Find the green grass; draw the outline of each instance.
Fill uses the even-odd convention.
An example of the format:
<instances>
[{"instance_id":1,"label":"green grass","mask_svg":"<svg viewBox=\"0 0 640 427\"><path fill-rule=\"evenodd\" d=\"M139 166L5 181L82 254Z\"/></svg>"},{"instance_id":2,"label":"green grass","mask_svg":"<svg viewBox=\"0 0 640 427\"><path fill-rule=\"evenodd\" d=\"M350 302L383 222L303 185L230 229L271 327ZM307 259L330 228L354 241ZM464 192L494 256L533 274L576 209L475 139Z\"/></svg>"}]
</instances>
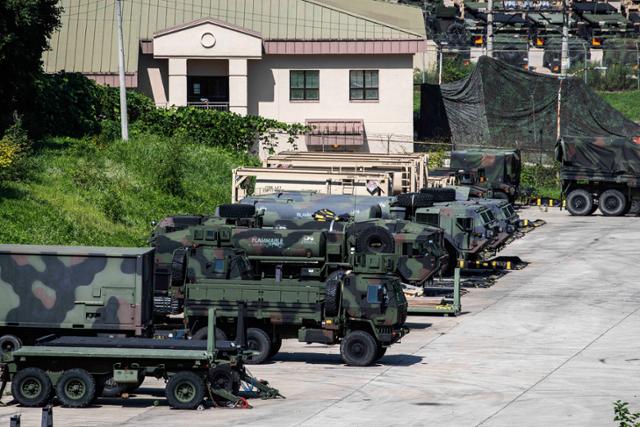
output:
<instances>
[{"instance_id":1,"label":"green grass","mask_svg":"<svg viewBox=\"0 0 640 427\"><path fill-rule=\"evenodd\" d=\"M599 95L603 97L608 103L621 112L628 118L636 122L640 122L640 91L613 92L599 92Z\"/></svg>"},{"instance_id":2,"label":"green grass","mask_svg":"<svg viewBox=\"0 0 640 427\"><path fill-rule=\"evenodd\" d=\"M21 181L4 183L0 189L0 243L61 244L124 246L144 246L151 230L150 222L174 214L186 214L211 213L218 204L230 201L231 169L240 165L257 165L257 158L245 154L153 136L141 136L126 142L121 141L100 145L90 140L57 139L49 142L29 159L29 176Z\"/></svg>"}]
</instances>

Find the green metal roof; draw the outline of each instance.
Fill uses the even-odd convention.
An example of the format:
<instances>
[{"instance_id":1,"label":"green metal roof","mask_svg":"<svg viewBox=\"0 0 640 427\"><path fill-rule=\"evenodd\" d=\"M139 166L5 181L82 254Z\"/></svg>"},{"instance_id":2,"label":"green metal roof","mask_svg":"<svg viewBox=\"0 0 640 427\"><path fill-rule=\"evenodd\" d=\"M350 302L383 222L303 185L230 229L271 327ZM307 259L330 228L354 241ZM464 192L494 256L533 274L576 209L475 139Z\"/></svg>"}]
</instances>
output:
<instances>
[{"instance_id":1,"label":"green metal roof","mask_svg":"<svg viewBox=\"0 0 640 427\"><path fill-rule=\"evenodd\" d=\"M385 3L374 0L123 0L123 24L126 59L126 72L137 72L140 40L150 40L155 32L174 26L209 17L260 33L264 40L410 40L425 39L425 33L420 8ZM117 73L118 67L114 0L60 0L61 5L64 9L61 29L53 35L50 43L51 49L43 55L46 72L56 72L62 70L87 73Z\"/></svg>"}]
</instances>

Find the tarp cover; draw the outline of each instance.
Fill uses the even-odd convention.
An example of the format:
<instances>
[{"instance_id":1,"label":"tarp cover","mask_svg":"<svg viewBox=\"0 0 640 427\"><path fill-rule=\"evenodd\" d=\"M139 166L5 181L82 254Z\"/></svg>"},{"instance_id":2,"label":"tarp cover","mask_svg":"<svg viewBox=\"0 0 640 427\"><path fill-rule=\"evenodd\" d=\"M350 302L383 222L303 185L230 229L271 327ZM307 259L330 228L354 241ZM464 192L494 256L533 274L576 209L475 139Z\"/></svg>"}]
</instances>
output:
<instances>
[{"instance_id":1,"label":"tarp cover","mask_svg":"<svg viewBox=\"0 0 640 427\"><path fill-rule=\"evenodd\" d=\"M422 106L434 100L444 107L444 114L437 108L432 108L433 116L422 118L427 128L441 130L450 129L450 135L426 132L427 137L450 137L457 147L476 146L521 148L527 151L552 151L559 138L564 136L580 138L607 137L631 138L640 135L640 126L626 118L590 89L579 79L571 78L562 80L557 77L537 74L513 67L483 55L479 60L472 74L460 81L427 88L422 93L439 93L433 100L422 98ZM560 122L560 136L557 131L559 104L561 113ZM448 123L440 123L444 118Z\"/></svg>"},{"instance_id":2,"label":"tarp cover","mask_svg":"<svg viewBox=\"0 0 640 427\"><path fill-rule=\"evenodd\" d=\"M631 143L627 138L601 138L587 139L564 137L556 149L556 159L561 161L564 167L572 167L586 173L593 173L597 172L615 175L627 174L632 175L640 175L640 137Z\"/></svg>"}]
</instances>

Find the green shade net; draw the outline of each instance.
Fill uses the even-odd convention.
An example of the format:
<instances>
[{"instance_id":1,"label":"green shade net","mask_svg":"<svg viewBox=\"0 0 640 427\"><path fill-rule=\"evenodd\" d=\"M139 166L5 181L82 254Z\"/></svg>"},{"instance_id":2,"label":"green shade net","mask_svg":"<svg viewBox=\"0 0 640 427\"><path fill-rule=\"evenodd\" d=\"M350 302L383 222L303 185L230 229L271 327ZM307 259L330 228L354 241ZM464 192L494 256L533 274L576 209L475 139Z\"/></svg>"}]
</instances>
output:
<instances>
[{"instance_id":1,"label":"green shade net","mask_svg":"<svg viewBox=\"0 0 640 427\"><path fill-rule=\"evenodd\" d=\"M484 56L479 59L474 72L466 78L457 82L424 88L422 101L423 105L436 102L439 107L430 109L423 119L428 129L437 129L440 135L426 133L428 137L450 137L456 147L476 146L520 148L525 151L537 151L552 152L558 139L565 137L580 138L609 137L630 138L640 135L640 126L626 118L590 89L580 79L570 78L562 80L554 76L544 76L513 67L494 59ZM558 136L558 108L561 104L560 131ZM446 129L448 136L441 131Z\"/></svg>"}]
</instances>

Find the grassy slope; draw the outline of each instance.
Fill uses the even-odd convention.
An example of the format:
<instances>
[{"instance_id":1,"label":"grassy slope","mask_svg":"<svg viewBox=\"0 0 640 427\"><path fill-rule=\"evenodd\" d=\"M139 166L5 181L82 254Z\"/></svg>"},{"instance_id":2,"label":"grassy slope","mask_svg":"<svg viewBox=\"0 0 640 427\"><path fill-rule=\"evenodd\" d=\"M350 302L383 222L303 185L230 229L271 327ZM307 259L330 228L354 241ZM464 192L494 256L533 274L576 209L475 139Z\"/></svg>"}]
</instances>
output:
<instances>
[{"instance_id":1,"label":"grassy slope","mask_svg":"<svg viewBox=\"0 0 640 427\"><path fill-rule=\"evenodd\" d=\"M143 246L151 230L150 222L171 214L212 212L217 204L228 202L230 198L231 169L242 164L253 164L257 160L249 156L210 147L176 143L151 136L131 140L127 143L116 142L102 148L88 141L58 140L39 151L32 158L31 176L23 182L7 183L0 191L0 243L108 245L117 246ZM167 188L172 177L163 176L162 170L175 170L182 182L181 188Z\"/></svg>"},{"instance_id":2,"label":"grassy slope","mask_svg":"<svg viewBox=\"0 0 640 427\"><path fill-rule=\"evenodd\" d=\"M640 91L628 91L624 92L599 92L600 97L601 96L615 108L622 112L628 118L636 122L640 122Z\"/></svg>"}]
</instances>

